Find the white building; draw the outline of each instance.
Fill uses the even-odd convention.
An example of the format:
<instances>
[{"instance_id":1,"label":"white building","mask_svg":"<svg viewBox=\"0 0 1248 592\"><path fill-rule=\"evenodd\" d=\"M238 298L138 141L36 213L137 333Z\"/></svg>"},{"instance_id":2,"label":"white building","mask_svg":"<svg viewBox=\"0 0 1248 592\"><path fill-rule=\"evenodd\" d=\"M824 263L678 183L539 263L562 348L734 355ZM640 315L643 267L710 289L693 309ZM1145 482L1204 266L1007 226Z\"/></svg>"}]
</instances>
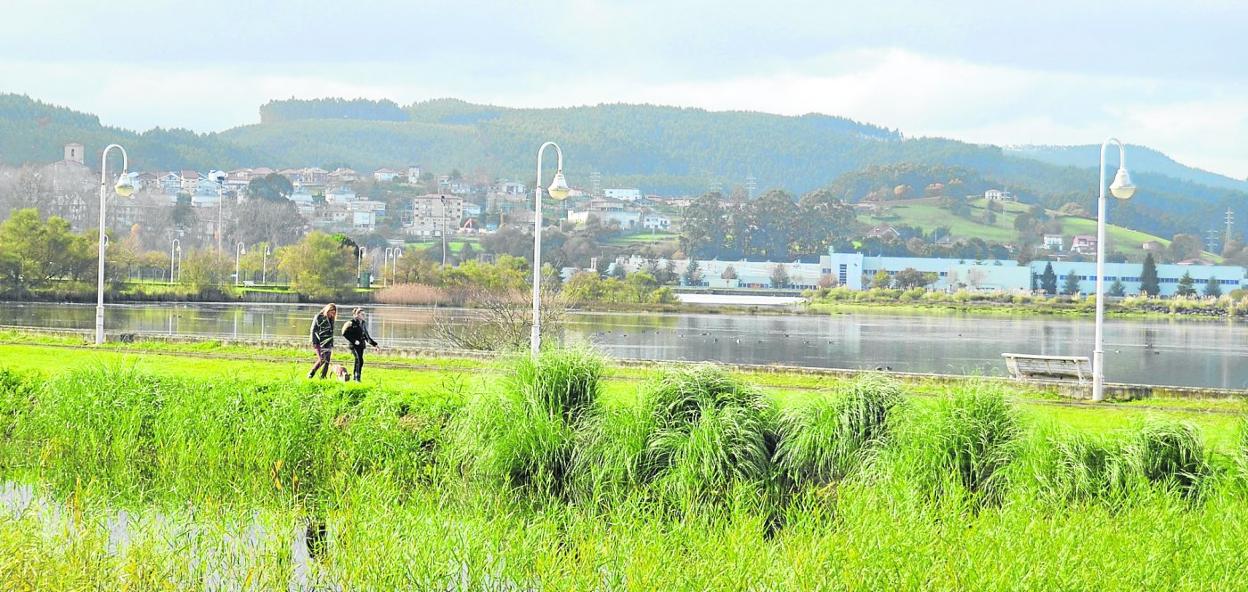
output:
<instances>
[{"instance_id":1,"label":"white building","mask_svg":"<svg viewBox=\"0 0 1248 592\"><path fill-rule=\"evenodd\" d=\"M936 280L928 289L941 290L965 289L983 291L1028 292L1039 287L1040 278L1046 267L1051 264L1057 277L1057 286L1060 291L1070 274L1077 276L1081 294L1092 294L1095 289L1095 263L1035 260L1028 265L1021 265L1012 260L970 260L904 257L868 257L858 253L832 253L820 259L825 272L833 276L839 285L856 290L867 288L877 272L883 271L891 277L906 269L935 274ZM1160 296L1173 296L1184 273L1195 279L1194 288L1202 293L1209 281L1216 281L1224 293L1248 285L1245 279L1246 269L1236 266L1183 265L1157 265ZM1105 263L1105 281L1108 287L1116 281L1121 282L1127 295L1137 295L1140 291L1141 263Z\"/></svg>"},{"instance_id":2,"label":"white building","mask_svg":"<svg viewBox=\"0 0 1248 592\"><path fill-rule=\"evenodd\" d=\"M380 182L391 182L401 175L397 171L387 168L381 168L374 171L373 174L375 181Z\"/></svg>"},{"instance_id":3,"label":"white building","mask_svg":"<svg viewBox=\"0 0 1248 592\"><path fill-rule=\"evenodd\" d=\"M405 232L409 235L423 237L441 237L444 231L448 234L453 234L458 228L463 216L463 199L457 196L449 195L437 195L429 194L412 199L410 211L404 212L401 222Z\"/></svg>"},{"instance_id":4,"label":"white building","mask_svg":"<svg viewBox=\"0 0 1248 592\"><path fill-rule=\"evenodd\" d=\"M640 200L642 195L639 189L635 188L608 188L603 190L603 196L607 198L633 202Z\"/></svg>"},{"instance_id":5,"label":"white building","mask_svg":"<svg viewBox=\"0 0 1248 592\"><path fill-rule=\"evenodd\" d=\"M639 227L641 219L641 213L637 211L618 209L594 210L573 211L568 213L568 220L578 224L586 224L592 218L597 219L600 225L607 226L617 223L622 231L634 230Z\"/></svg>"},{"instance_id":6,"label":"white building","mask_svg":"<svg viewBox=\"0 0 1248 592\"><path fill-rule=\"evenodd\" d=\"M497 192L507 195L525 195L527 192L527 186L523 183L509 181L505 181L497 184Z\"/></svg>"},{"instance_id":7,"label":"white building","mask_svg":"<svg viewBox=\"0 0 1248 592\"><path fill-rule=\"evenodd\" d=\"M665 231L670 228L671 222L669 218L663 215L655 213L648 213L642 217L642 225L644 229L653 230Z\"/></svg>"},{"instance_id":8,"label":"white building","mask_svg":"<svg viewBox=\"0 0 1248 592\"><path fill-rule=\"evenodd\" d=\"M341 187L329 191L325 195L326 202L336 204L353 202L357 200L357 194L351 189L345 187Z\"/></svg>"},{"instance_id":9,"label":"white building","mask_svg":"<svg viewBox=\"0 0 1248 592\"><path fill-rule=\"evenodd\" d=\"M1015 196L1008 191L997 189L990 189L985 191L984 196L987 199L991 201L1015 201Z\"/></svg>"},{"instance_id":10,"label":"white building","mask_svg":"<svg viewBox=\"0 0 1248 592\"><path fill-rule=\"evenodd\" d=\"M1064 248L1064 239L1063 235L1057 234L1045 234L1043 238L1043 246L1045 250L1061 252Z\"/></svg>"}]
</instances>

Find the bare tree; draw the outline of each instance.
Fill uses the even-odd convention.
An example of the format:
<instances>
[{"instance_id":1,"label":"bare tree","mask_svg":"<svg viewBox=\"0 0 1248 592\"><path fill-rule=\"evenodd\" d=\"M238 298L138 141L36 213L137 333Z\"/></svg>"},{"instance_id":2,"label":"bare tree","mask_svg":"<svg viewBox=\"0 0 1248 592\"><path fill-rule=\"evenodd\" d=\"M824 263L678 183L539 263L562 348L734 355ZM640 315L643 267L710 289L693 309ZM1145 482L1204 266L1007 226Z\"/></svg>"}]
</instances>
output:
<instances>
[{"instance_id":1,"label":"bare tree","mask_svg":"<svg viewBox=\"0 0 1248 592\"><path fill-rule=\"evenodd\" d=\"M482 290L473 290L464 298L473 308L467 323L454 323L444 318L438 318L435 322L435 334L454 348L481 351L504 351L519 350L529 342L532 323L532 296L525 290ZM543 291L541 302L542 328L543 338L556 333L562 328L566 307L560 296L552 291Z\"/></svg>"}]
</instances>

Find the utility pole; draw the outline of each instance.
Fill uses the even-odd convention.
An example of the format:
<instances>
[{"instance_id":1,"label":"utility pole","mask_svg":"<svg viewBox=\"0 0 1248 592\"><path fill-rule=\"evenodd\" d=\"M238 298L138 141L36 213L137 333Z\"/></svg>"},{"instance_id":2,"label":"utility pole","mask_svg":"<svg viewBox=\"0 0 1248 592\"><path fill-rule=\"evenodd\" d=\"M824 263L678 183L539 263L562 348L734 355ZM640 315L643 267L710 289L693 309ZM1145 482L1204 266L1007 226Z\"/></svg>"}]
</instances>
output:
<instances>
[{"instance_id":1,"label":"utility pole","mask_svg":"<svg viewBox=\"0 0 1248 592\"><path fill-rule=\"evenodd\" d=\"M1232 230L1234 218L1233 210L1228 207L1227 211L1225 213L1225 231L1224 244L1230 243L1232 239Z\"/></svg>"},{"instance_id":2,"label":"utility pole","mask_svg":"<svg viewBox=\"0 0 1248 592\"><path fill-rule=\"evenodd\" d=\"M1218 244L1220 233L1217 229L1209 229L1205 234L1205 241L1206 251L1213 253L1219 253Z\"/></svg>"},{"instance_id":3,"label":"utility pole","mask_svg":"<svg viewBox=\"0 0 1248 592\"><path fill-rule=\"evenodd\" d=\"M747 194L747 200L753 200L757 186L757 179L751 174L747 174L745 181L745 187Z\"/></svg>"}]
</instances>

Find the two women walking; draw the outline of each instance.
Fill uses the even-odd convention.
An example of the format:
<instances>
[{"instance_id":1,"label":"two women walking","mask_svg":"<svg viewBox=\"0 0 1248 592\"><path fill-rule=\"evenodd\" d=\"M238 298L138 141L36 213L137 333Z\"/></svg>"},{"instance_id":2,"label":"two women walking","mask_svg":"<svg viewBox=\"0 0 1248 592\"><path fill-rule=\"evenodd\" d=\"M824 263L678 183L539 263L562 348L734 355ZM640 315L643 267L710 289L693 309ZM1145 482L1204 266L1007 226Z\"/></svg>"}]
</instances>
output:
<instances>
[{"instance_id":1,"label":"two women walking","mask_svg":"<svg viewBox=\"0 0 1248 592\"><path fill-rule=\"evenodd\" d=\"M307 378L314 378L319 370L321 379L326 378L330 370L334 338L334 325L337 314L337 306L330 302L315 317L311 326L310 337L317 359ZM353 378L360 382L364 361L364 350L369 345L377 347L377 343L368 333L364 310L356 307L352 313L352 318L344 325L343 335L347 340L354 358L354 372L347 379ZM345 368L338 370L345 373Z\"/></svg>"}]
</instances>

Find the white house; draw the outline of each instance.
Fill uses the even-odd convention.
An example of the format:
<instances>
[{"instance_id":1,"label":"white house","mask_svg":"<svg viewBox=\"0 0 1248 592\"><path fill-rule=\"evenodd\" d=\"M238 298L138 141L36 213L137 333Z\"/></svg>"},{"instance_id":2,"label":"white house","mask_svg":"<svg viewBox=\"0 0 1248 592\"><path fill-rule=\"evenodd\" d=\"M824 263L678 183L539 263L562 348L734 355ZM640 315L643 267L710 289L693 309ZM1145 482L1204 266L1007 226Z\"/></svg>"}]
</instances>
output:
<instances>
[{"instance_id":1,"label":"white house","mask_svg":"<svg viewBox=\"0 0 1248 592\"><path fill-rule=\"evenodd\" d=\"M613 223L618 224L621 230L627 231L636 229L640 226L641 212L619 209L610 209L608 210L594 210L574 211L568 213L568 220L575 223L584 224L592 217L597 219L601 225L608 226Z\"/></svg>"},{"instance_id":2,"label":"white house","mask_svg":"<svg viewBox=\"0 0 1248 592\"><path fill-rule=\"evenodd\" d=\"M1045 234L1043 238L1043 248L1050 251L1062 251L1064 248L1064 239L1063 235L1057 234Z\"/></svg>"},{"instance_id":3,"label":"white house","mask_svg":"<svg viewBox=\"0 0 1248 592\"><path fill-rule=\"evenodd\" d=\"M1008 191L997 189L990 189L985 191L984 196L987 199L991 201L1015 201L1015 196Z\"/></svg>"},{"instance_id":4,"label":"white house","mask_svg":"<svg viewBox=\"0 0 1248 592\"><path fill-rule=\"evenodd\" d=\"M332 190L326 193L325 196L327 202L336 204L353 202L357 200L357 194L349 188L341 187Z\"/></svg>"},{"instance_id":5,"label":"white house","mask_svg":"<svg viewBox=\"0 0 1248 592\"><path fill-rule=\"evenodd\" d=\"M649 230L667 230L670 228L671 222L669 218L660 214L654 213L649 213L642 217L642 227Z\"/></svg>"},{"instance_id":6,"label":"white house","mask_svg":"<svg viewBox=\"0 0 1248 592\"><path fill-rule=\"evenodd\" d=\"M374 179L378 182L392 182L400 175L397 171L387 168L381 168L374 171L373 174Z\"/></svg>"}]
</instances>

